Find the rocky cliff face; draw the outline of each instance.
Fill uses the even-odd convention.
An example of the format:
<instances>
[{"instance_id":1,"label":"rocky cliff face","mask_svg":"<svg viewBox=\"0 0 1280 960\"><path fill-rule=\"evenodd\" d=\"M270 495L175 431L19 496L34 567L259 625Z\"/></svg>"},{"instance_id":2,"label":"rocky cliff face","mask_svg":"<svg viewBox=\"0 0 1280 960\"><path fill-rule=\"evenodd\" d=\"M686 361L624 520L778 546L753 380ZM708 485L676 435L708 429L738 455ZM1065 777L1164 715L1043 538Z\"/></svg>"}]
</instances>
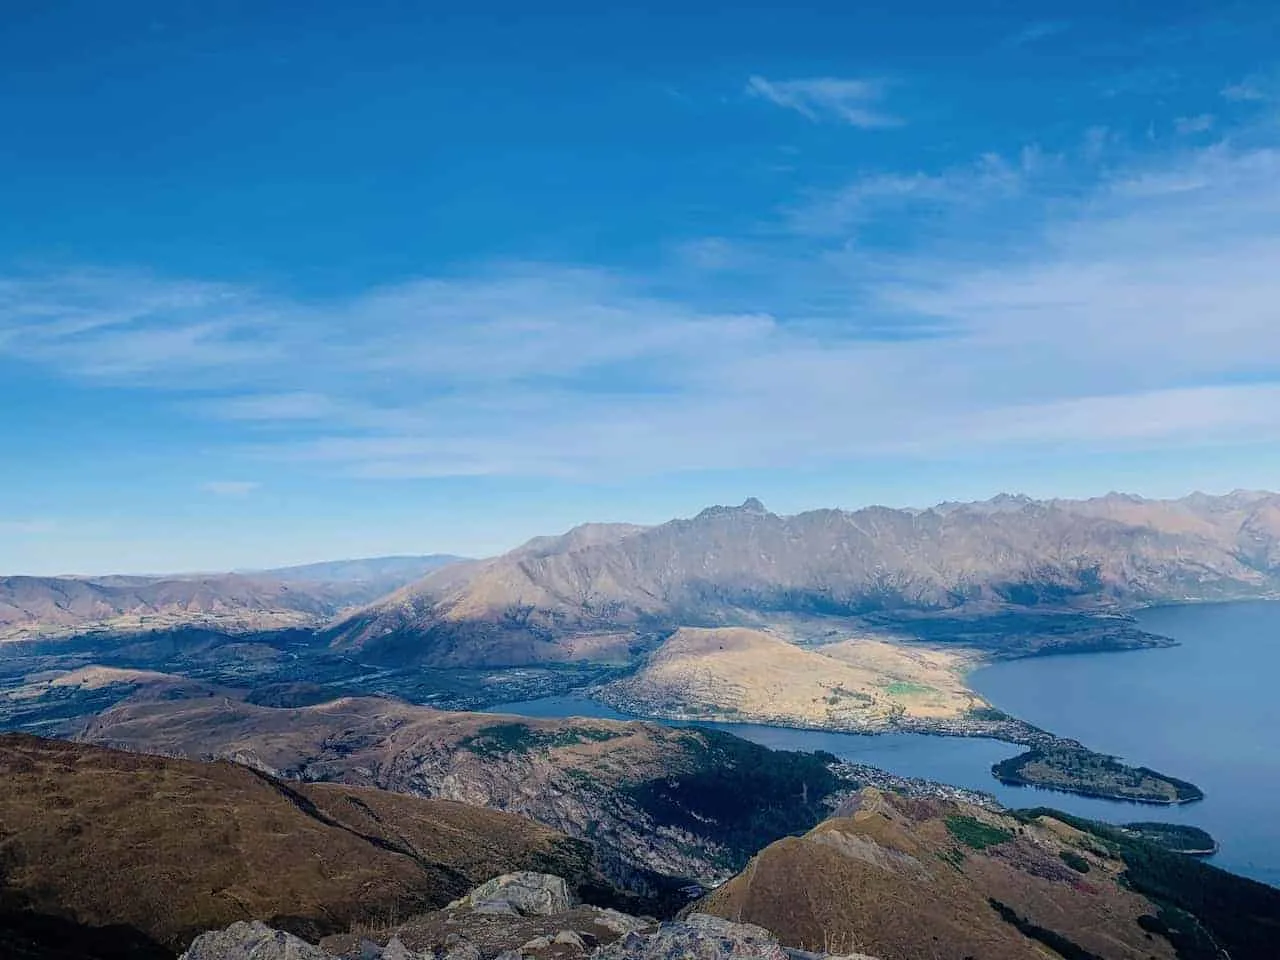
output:
<instances>
[{"instance_id":1,"label":"rocky cliff face","mask_svg":"<svg viewBox=\"0 0 1280 960\"><path fill-rule=\"evenodd\" d=\"M1046 607L1089 610L1152 601L1269 595L1280 586L1280 495L1242 492L1225 497L1194 496L1175 501L1149 501L1117 494L1086 501L1038 501L1012 496L974 504L947 504L927 510L821 510L782 518L753 500L735 508L716 507L654 528L561 538L490 561L429 577L333 626L328 636L339 647L442 664L526 662L565 659L565 638L600 637L598 654L625 653L625 637L681 626L739 623L774 615L866 616L878 613Z\"/></svg>"}]
</instances>

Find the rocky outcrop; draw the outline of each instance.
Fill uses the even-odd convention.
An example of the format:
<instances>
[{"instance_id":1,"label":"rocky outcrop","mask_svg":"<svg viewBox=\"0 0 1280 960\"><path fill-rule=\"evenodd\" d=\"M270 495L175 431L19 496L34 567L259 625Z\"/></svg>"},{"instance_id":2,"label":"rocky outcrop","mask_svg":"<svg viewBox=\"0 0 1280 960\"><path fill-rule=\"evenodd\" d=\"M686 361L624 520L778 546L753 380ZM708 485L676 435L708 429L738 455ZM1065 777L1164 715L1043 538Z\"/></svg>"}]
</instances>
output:
<instances>
[{"instance_id":1,"label":"rocky outcrop","mask_svg":"<svg viewBox=\"0 0 1280 960\"><path fill-rule=\"evenodd\" d=\"M795 960L801 958L816 960L872 960L860 954L836 958L829 954L818 954L784 949L766 929L750 924L732 922L712 915L694 913L682 920L660 924L657 928L633 932L593 954L594 960Z\"/></svg>"},{"instance_id":2,"label":"rocky outcrop","mask_svg":"<svg viewBox=\"0 0 1280 960\"><path fill-rule=\"evenodd\" d=\"M197 938L182 956L183 960L331 960L331 956L321 949L285 932L273 929L260 921L236 922L225 930L206 933Z\"/></svg>"},{"instance_id":3,"label":"rocky outcrop","mask_svg":"<svg viewBox=\"0 0 1280 960\"><path fill-rule=\"evenodd\" d=\"M575 903L561 877L524 873L494 878L446 908L396 927L328 937L317 948L259 923L238 923L224 931L206 934L195 941L182 960L872 960L857 954L842 958L784 948L766 929L699 913L666 923Z\"/></svg>"},{"instance_id":4,"label":"rocky outcrop","mask_svg":"<svg viewBox=\"0 0 1280 960\"><path fill-rule=\"evenodd\" d=\"M525 871L499 876L470 891L466 896L450 904L450 908L468 907L483 911L511 912L524 916L550 916L568 911L577 905L578 901L563 878Z\"/></svg>"}]
</instances>

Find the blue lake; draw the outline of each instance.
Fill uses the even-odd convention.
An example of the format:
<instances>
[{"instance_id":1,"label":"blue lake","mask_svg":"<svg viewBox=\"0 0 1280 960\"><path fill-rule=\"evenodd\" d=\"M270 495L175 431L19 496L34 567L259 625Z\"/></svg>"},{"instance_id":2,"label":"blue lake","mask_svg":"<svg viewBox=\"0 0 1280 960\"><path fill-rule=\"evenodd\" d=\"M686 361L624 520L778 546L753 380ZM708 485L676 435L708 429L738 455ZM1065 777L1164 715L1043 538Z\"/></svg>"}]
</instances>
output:
<instances>
[{"instance_id":1,"label":"blue lake","mask_svg":"<svg viewBox=\"0 0 1280 960\"><path fill-rule=\"evenodd\" d=\"M1221 851L1213 863L1280 887L1280 654L1280 603L1256 602L1152 608L1137 616L1142 628L1180 640L1181 646L1167 649L1035 659L997 664L976 672L971 679L975 688L1001 709L1086 745L1196 783L1206 792L1205 801L1177 808L1143 807L1143 817L1189 823L1204 827L1220 841Z\"/></svg>"},{"instance_id":2,"label":"blue lake","mask_svg":"<svg viewBox=\"0 0 1280 960\"><path fill-rule=\"evenodd\" d=\"M996 664L973 673L972 685L999 708L1063 736L1072 737L1094 748L1196 783L1206 792L1205 801L1177 807L1140 805L999 784L990 774L991 764L1019 753L1018 747L990 740L899 734L868 736L740 724L708 724L773 748L824 751L902 775L921 777L988 792L1010 807L1046 805L1084 816L1116 822L1150 819L1193 824L1209 830L1222 846L1212 863L1280 887L1280 696L1280 603L1235 603L1150 609L1138 615L1142 627L1180 640L1179 647L1158 650L1037 658ZM496 705L490 711L530 716L589 716L634 719L583 697L561 697Z\"/></svg>"}]
</instances>

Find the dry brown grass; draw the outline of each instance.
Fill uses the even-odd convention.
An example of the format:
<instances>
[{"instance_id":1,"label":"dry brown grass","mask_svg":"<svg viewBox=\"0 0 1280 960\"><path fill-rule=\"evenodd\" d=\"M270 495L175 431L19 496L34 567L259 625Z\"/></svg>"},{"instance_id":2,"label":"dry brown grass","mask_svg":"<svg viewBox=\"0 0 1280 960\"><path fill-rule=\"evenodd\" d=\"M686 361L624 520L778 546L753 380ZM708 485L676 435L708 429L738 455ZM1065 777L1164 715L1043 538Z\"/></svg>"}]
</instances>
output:
<instances>
[{"instance_id":1,"label":"dry brown grass","mask_svg":"<svg viewBox=\"0 0 1280 960\"><path fill-rule=\"evenodd\" d=\"M823 950L830 943L851 944L871 955L902 960L963 960L966 956L994 960L1023 960L1051 955L999 918L987 902L990 896L1107 960L1172 960L1174 952L1167 940L1147 938L1136 917L1156 910L1148 901L1117 883L1119 864L1095 859L1087 883L1056 862L1065 842L1057 829L1032 824L1022 833L1014 819L946 802L912 802L866 790L862 807L850 816L829 820L804 837L781 840L760 853L750 868L712 893L698 909L764 926L792 946ZM979 819L1012 833L1012 839L981 852L956 842L945 821L954 815Z\"/></svg>"},{"instance_id":2,"label":"dry brown grass","mask_svg":"<svg viewBox=\"0 0 1280 960\"><path fill-rule=\"evenodd\" d=\"M918 646L909 647L875 638L853 638L816 648L800 647L777 633L741 628L682 628L666 641L639 673L618 685L630 698L652 705L686 705L692 709L713 709L732 719L753 719L798 724L880 729L888 726L897 715L923 719L955 719L986 703L964 685L963 671L968 662L965 654Z\"/></svg>"},{"instance_id":3,"label":"dry brown grass","mask_svg":"<svg viewBox=\"0 0 1280 960\"><path fill-rule=\"evenodd\" d=\"M4 863L6 904L66 915L87 924L126 923L169 945L180 945L202 930L249 918L267 919L312 937L392 915L403 917L440 906L482 880L513 869L554 869L572 876L586 870L585 848L549 829L502 812L336 785L282 784L230 763L194 763L15 735L0 736L0 863Z\"/></svg>"}]
</instances>

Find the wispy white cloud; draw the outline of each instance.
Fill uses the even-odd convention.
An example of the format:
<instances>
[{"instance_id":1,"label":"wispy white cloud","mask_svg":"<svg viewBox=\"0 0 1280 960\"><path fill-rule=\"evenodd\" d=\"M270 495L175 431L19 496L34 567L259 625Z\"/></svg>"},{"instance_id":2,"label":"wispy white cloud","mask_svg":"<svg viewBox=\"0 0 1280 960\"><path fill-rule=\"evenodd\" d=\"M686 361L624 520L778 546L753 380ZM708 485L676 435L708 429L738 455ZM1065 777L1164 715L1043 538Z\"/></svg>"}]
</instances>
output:
<instances>
[{"instance_id":1,"label":"wispy white cloud","mask_svg":"<svg viewBox=\"0 0 1280 960\"><path fill-rule=\"evenodd\" d=\"M260 488L261 484L253 481L238 481L223 480L219 481L209 481L202 484L201 489L205 492L220 497L240 498L245 497Z\"/></svg>"},{"instance_id":2,"label":"wispy white cloud","mask_svg":"<svg viewBox=\"0 0 1280 960\"><path fill-rule=\"evenodd\" d=\"M1248 80L1239 83L1228 85L1221 90L1221 96L1228 101L1237 102L1262 102L1268 100L1269 96L1256 81Z\"/></svg>"},{"instance_id":3,"label":"wispy white cloud","mask_svg":"<svg viewBox=\"0 0 1280 960\"><path fill-rule=\"evenodd\" d=\"M1066 21L1050 21L1046 20L1033 22L1008 37L1005 44L1012 46L1025 46L1062 33L1070 27Z\"/></svg>"},{"instance_id":4,"label":"wispy white cloud","mask_svg":"<svg viewBox=\"0 0 1280 960\"><path fill-rule=\"evenodd\" d=\"M1174 122L1175 130L1180 134L1186 135L1210 131L1214 126L1216 119L1212 114L1204 113L1200 115L1180 117L1176 118Z\"/></svg>"},{"instance_id":5,"label":"wispy white cloud","mask_svg":"<svg viewBox=\"0 0 1280 960\"><path fill-rule=\"evenodd\" d=\"M935 173L875 173L856 178L837 189L815 193L787 212L787 222L790 229L803 234L824 235L844 233L863 223L914 208L929 207L973 207L995 200L1013 198L1021 192L1028 177L1033 176L1046 160L1038 150L1029 148L1012 161L996 154L984 154L971 164L951 168Z\"/></svg>"},{"instance_id":6,"label":"wispy white cloud","mask_svg":"<svg viewBox=\"0 0 1280 960\"><path fill-rule=\"evenodd\" d=\"M880 106L886 91L886 82L880 79L857 79L826 77L774 81L758 75L749 78L746 89L749 95L763 99L783 108L794 110L813 122L833 120L866 129L872 129L899 126L904 121L883 111Z\"/></svg>"},{"instance_id":7,"label":"wispy white cloud","mask_svg":"<svg viewBox=\"0 0 1280 960\"><path fill-rule=\"evenodd\" d=\"M758 240L749 262L765 311L716 308L707 285L733 300L738 278L657 294L642 279L608 270L544 264L505 264L462 277L418 279L321 306L256 291L106 274L13 278L0 282L0 353L87 382L152 389L197 417L217 418L243 454L308 470L372 477L496 476L615 477L700 469L826 463L876 455L1067 444L1078 447L1206 444L1228 439L1280 439L1280 274L1280 237L1280 153L1224 143L1102 170L1093 185L1043 204L1043 186L1061 160L1031 151L1014 159L981 158L965 168L861 178L841 201L823 229ZM911 242L872 253L847 240L871 220L917 231ZM1037 216L978 244L996 203L1020 209L1040 201ZM740 252L727 237L710 264L737 270ZM253 485L224 479L205 486L210 494L245 495ZM945 245L938 242L938 204L953 216Z\"/></svg>"},{"instance_id":8,"label":"wispy white cloud","mask_svg":"<svg viewBox=\"0 0 1280 960\"><path fill-rule=\"evenodd\" d=\"M966 430L966 442L1041 444L1081 443L1092 445L1146 443L1184 440L1191 442L1271 442L1280 438L1280 419L1272 412L1280 407L1280 383L1162 389L1079 398L996 410Z\"/></svg>"}]
</instances>

